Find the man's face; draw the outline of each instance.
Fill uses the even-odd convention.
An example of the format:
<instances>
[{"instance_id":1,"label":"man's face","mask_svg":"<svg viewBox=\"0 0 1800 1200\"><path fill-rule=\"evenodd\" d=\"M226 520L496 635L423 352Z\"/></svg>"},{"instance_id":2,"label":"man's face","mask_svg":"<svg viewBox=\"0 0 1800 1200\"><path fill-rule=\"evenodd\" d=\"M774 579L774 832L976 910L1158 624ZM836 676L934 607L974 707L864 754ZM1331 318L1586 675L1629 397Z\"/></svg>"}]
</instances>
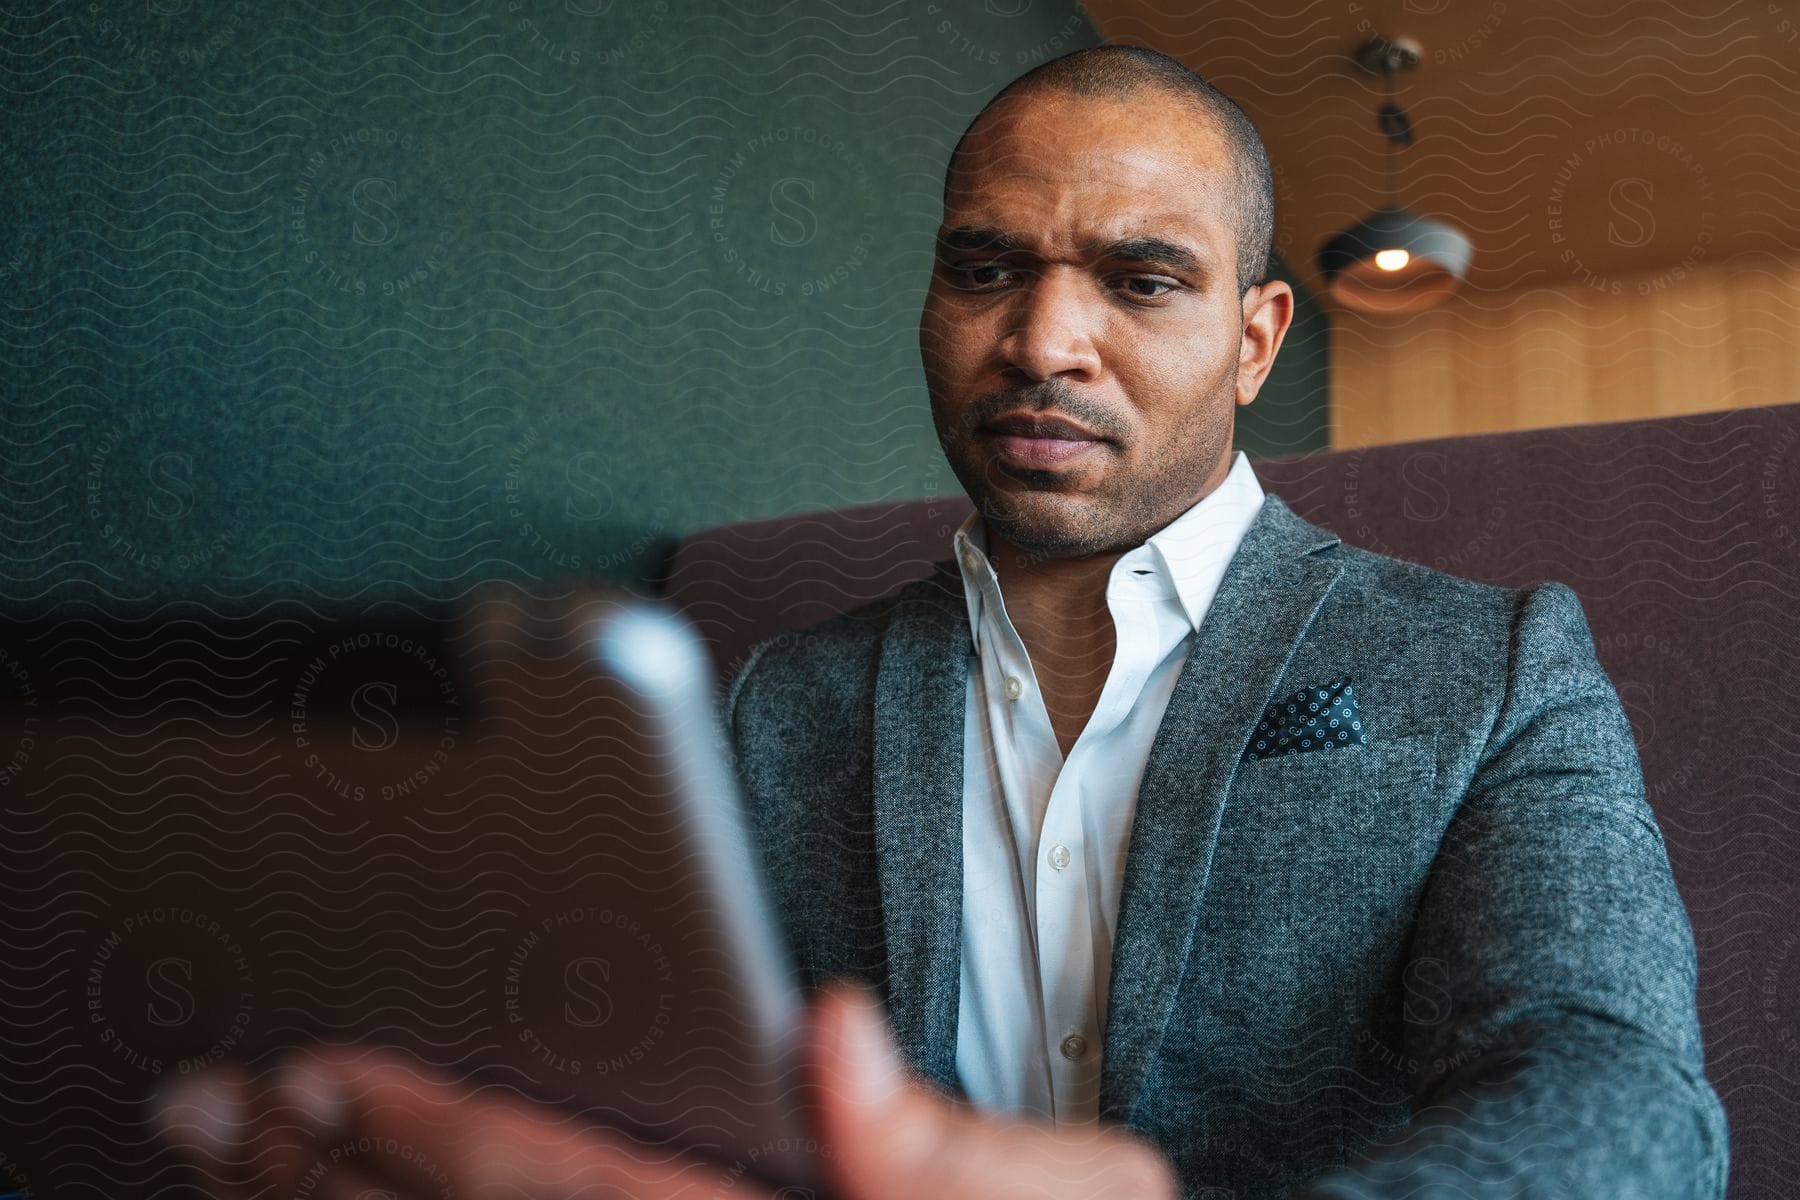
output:
<instances>
[{"instance_id":1,"label":"man's face","mask_svg":"<svg viewBox=\"0 0 1800 1200\"><path fill-rule=\"evenodd\" d=\"M1149 92L1129 101L1044 94L989 112L967 139L951 188L919 334L936 433L953 470L992 528L1021 549L1050 557L1079 557L1135 547L1215 487L1228 465L1235 404L1253 400L1262 372L1240 385L1244 317L1236 282L1229 151L1221 133L1166 99Z\"/></svg>"}]
</instances>

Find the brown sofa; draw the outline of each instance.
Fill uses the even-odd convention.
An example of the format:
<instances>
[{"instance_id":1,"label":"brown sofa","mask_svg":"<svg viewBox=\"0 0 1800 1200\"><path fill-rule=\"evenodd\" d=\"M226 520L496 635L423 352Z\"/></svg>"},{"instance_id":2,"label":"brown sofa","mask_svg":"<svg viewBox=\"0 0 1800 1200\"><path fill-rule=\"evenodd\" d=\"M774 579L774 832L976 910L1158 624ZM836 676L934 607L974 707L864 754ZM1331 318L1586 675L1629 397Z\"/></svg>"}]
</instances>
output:
<instances>
[{"instance_id":1,"label":"brown sofa","mask_svg":"<svg viewBox=\"0 0 1800 1200\"><path fill-rule=\"evenodd\" d=\"M1621 695L1637 735L1647 784L1696 933L1708 1069L1732 1121L1732 1200L1796 1195L1800 1173L1800 569L1800 404L1617 423L1451 438L1262 461L1256 467L1266 489L1353 544L1505 586L1560 579L1582 596L1600 657ZM669 568L667 594L701 629L725 678L756 639L804 627L892 590L949 556L949 537L970 506L962 496L848 508L732 525L695 534L680 545Z\"/></svg>"}]
</instances>

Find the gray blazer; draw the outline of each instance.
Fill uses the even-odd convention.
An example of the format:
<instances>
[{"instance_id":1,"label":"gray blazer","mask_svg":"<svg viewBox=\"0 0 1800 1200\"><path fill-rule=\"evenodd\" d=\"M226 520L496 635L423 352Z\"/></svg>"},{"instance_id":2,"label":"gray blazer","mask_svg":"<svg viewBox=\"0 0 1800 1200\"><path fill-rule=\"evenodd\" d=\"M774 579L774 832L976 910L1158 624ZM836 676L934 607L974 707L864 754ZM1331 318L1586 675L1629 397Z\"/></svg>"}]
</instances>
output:
<instances>
[{"instance_id":1,"label":"gray blazer","mask_svg":"<svg viewBox=\"0 0 1800 1200\"><path fill-rule=\"evenodd\" d=\"M1229 567L1180 675L1143 774L1122 887L1103 1058L1101 1116L1137 1130L1171 1156L1189 1198L1422 1197L1719 1198L1725 1191L1729 1143L1722 1107L1703 1073L1693 936L1644 787L1631 729L1595 651L1579 598L1560 582L1513 589L1477 583L1343 544L1269 495ZM944 561L930 578L812 628L759 643L730 683L723 710L780 916L808 983L854 975L884 995L899 1044L920 1075L956 1094L965 680L972 648L959 575ZM1269 704L1342 675L1353 680L1368 745L1245 761L1244 753Z\"/></svg>"}]
</instances>

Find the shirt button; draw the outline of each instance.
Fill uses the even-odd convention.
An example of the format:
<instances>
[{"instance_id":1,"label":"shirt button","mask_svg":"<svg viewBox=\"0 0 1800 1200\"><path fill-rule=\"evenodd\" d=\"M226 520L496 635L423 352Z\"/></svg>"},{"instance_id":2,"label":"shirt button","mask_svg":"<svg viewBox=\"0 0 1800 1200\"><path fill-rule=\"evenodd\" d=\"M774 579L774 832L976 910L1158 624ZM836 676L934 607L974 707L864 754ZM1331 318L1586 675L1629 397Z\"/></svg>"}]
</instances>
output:
<instances>
[{"instance_id":1,"label":"shirt button","mask_svg":"<svg viewBox=\"0 0 1800 1200\"><path fill-rule=\"evenodd\" d=\"M1068 866L1071 856L1066 846L1059 844L1053 847L1049 853L1049 861L1054 868L1060 871Z\"/></svg>"},{"instance_id":2,"label":"shirt button","mask_svg":"<svg viewBox=\"0 0 1800 1200\"><path fill-rule=\"evenodd\" d=\"M1065 1059L1072 1060L1078 1060L1085 1055L1087 1048L1086 1039L1077 1033L1064 1038L1060 1046L1060 1052Z\"/></svg>"},{"instance_id":3,"label":"shirt button","mask_svg":"<svg viewBox=\"0 0 1800 1200\"><path fill-rule=\"evenodd\" d=\"M1008 676L1004 682L1004 692L1008 699L1016 700L1020 698L1024 690L1022 682L1017 676Z\"/></svg>"},{"instance_id":4,"label":"shirt button","mask_svg":"<svg viewBox=\"0 0 1800 1200\"><path fill-rule=\"evenodd\" d=\"M970 571L975 572L979 570L980 562L976 554L972 551L966 551L963 556L963 563Z\"/></svg>"}]
</instances>

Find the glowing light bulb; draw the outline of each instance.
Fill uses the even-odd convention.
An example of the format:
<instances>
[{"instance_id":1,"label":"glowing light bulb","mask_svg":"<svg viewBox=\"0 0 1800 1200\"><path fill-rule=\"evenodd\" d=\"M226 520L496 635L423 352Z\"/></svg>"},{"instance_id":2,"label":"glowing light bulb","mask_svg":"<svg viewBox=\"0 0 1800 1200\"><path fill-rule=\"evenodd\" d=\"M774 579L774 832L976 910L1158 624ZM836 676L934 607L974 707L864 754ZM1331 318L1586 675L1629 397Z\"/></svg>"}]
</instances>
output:
<instances>
[{"instance_id":1,"label":"glowing light bulb","mask_svg":"<svg viewBox=\"0 0 1800 1200\"><path fill-rule=\"evenodd\" d=\"M1410 262L1410 255L1408 251L1403 249L1386 249L1377 252L1374 260L1377 267L1387 271L1397 271L1405 267Z\"/></svg>"}]
</instances>

